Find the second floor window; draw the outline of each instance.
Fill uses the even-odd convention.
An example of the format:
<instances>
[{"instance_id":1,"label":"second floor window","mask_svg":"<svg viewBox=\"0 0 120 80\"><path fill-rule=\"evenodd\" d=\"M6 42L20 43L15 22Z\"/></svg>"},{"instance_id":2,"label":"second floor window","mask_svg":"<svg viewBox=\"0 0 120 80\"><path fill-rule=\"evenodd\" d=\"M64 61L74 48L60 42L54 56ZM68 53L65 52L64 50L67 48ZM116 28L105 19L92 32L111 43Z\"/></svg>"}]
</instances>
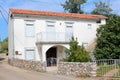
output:
<instances>
[{"instance_id":1,"label":"second floor window","mask_svg":"<svg viewBox=\"0 0 120 80\"><path fill-rule=\"evenodd\" d=\"M47 25L46 33L47 32L55 32L55 22L53 21L46 21Z\"/></svg>"},{"instance_id":2,"label":"second floor window","mask_svg":"<svg viewBox=\"0 0 120 80\"><path fill-rule=\"evenodd\" d=\"M69 33L73 33L73 23L67 22L66 23L66 32Z\"/></svg>"},{"instance_id":3,"label":"second floor window","mask_svg":"<svg viewBox=\"0 0 120 80\"><path fill-rule=\"evenodd\" d=\"M65 32L65 36L66 40L70 40L73 35L73 23L69 22L67 22L65 23L66 27Z\"/></svg>"},{"instance_id":4,"label":"second floor window","mask_svg":"<svg viewBox=\"0 0 120 80\"><path fill-rule=\"evenodd\" d=\"M28 37L34 37L35 35L35 29L34 24L34 20L25 20L25 36Z\"/></svg>"},{"instance_id":5,"label":"second floor window","mask_svg":"<svg viewBox=\"0 0 120 80\"><path fill-rule=\"evenodd\" d=\"M92 29L92 24L88 24L88 29Z\"/></svg>"}]
</instances>

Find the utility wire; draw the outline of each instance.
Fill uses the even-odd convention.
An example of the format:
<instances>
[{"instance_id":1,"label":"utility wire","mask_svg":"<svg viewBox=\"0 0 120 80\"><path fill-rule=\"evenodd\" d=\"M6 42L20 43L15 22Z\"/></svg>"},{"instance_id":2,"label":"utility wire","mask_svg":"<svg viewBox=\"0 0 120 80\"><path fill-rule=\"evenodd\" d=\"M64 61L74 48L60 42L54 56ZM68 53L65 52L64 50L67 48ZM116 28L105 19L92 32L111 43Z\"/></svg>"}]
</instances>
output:
<instances>
[{"instance_id":1,"label":"utility wire","mask_svg":"<svg viewBox=\"0 0 120 80\"><path fill-rule=\"evenodd\" d=\"M8 16L8 14L7 10L5 10L0 4L1 9L5 11Z\"/></svg>"},{"instance_id":2,"label":"utility wire","mask_svg":"<svg viewBox=\"0 0 120 80\"><path fill-rule=\"evenodd\" d=\"M52 3L51 3L44 1L32 0L26 0L24 1L29 1L37 3L44 3L54 5L61 5L57 3L56 2Z\"/></svg>"},{"instance_id":3,"label":"utility wire","mask_svg":"<svg viewBox=\"0 0 120 80\"><path fill-rule=\"evenodd\" d=\"M7 24L8 24L8 23L3 14L1 10L0 11L0 12L3 18Z\"/></svg>"},{"instance_id":4,"label":"utility wire","mask_svg":"<svg viewBox=\"0 0 120 80\"><path fill-rule=\"evenodd\" d=\"M4 16L8 16L8 12L7 11L1 4L0 6L0 11L5 20L7 21L6 17Z\"/></svg>"}]
</instances>

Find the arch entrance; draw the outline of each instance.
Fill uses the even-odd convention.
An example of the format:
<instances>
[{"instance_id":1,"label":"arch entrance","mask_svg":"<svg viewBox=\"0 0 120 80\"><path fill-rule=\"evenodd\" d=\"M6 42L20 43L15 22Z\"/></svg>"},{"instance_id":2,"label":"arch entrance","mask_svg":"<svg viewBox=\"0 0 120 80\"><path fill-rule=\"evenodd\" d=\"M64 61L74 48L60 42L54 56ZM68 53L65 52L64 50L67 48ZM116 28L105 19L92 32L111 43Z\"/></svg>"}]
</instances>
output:
<instances>
[{"instance_id":1,"label":"arch entrance","mask_svg":"<svg viewBox=\"0 0 120 80\"><path fill-rule=\"evenodd\" d=\"M53 46L49 48L46 52L46 62L48 67L51 66L57 66L57 63L60 61L58 60L63 60L61 59L65 58L65 50L68 48L64 48L66 47L59 45L55 45L57 46Z\"/></svg>"},{"instance_id":2,"label":"arch entrance","mask_svg":"<svg viewBox=\"0 0 120 80\"><path fill-rule=\"evenodd\" d=\"M49 49L48 50L46 53L46 56L47 66L56 66L57 62L57 47L52 47Z\"/></svg>"}]
</instances>

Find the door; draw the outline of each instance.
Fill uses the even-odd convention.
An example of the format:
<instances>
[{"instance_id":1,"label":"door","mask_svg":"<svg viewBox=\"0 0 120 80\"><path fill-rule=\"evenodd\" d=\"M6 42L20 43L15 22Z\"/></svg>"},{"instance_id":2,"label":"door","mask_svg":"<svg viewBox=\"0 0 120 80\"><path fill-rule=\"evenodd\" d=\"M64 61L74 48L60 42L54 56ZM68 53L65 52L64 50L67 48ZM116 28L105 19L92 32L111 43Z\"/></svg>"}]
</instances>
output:
<instances>
[{"instance_id":1,"label":"door","mask_svg":"<svg viewBox=\"0 0 120 80\"><path fill-rule=\"evenodd\" d=\"M55 28L55 22L49 21L47 21L46 34L46 40L53 41L54 41L56 37Z\"/></svg>"},{"instance_id":2,"label":"door","mask_svg":"<svg viewBox=\"0 0 120 80\"><path fill-rule=\"evenodd\" d=\"M49 49L46 53L47 65L48 66L56 66L57 62L57 48L55 47L53 47Z\"/></svg>"},{"instance_id":3,"label":"door","mask_svg":"<svg viewBox=\"0 0 120 80\"><path fill-rule=\"evenodd\" d=\"M67 42L69 40L70 40L73 35L73 23L66 23L66 28L65 33Z\"/></svg>"}]
</instances>

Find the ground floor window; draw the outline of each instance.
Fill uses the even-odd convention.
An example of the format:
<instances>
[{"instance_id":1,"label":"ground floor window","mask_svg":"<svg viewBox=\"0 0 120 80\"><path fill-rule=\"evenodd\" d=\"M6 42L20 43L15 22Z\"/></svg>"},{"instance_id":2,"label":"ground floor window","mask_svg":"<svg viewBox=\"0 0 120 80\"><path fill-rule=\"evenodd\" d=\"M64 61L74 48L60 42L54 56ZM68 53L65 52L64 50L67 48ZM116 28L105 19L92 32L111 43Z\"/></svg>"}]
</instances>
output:
<instances>
[{"instance_id":1,"label":"ground floor window","mask_svg":"<svg viewBox=\"0 0 120 80\"><path fill-rule=\"evenodd\" d=\"M33 47L29 48L25 48L25 59L28 60L34 60L35 58L35 48Z\"/></svg>"}]
</instances>

